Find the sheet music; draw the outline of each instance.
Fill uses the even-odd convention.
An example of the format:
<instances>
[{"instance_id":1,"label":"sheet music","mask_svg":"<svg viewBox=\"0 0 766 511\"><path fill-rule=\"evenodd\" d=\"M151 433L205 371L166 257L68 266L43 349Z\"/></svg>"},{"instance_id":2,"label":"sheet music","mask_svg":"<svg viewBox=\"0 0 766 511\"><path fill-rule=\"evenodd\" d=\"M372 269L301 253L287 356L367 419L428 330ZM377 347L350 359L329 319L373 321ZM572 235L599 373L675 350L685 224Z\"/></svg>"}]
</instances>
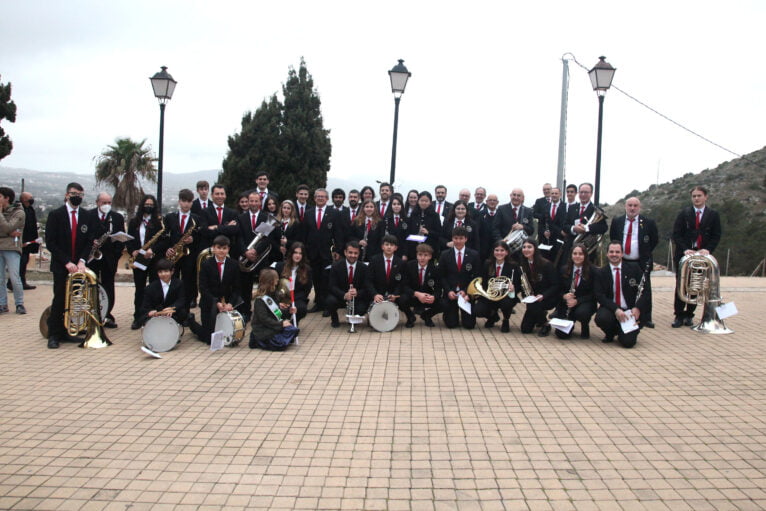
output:
<instances>
[{"instance_id":1,"label":"sheet music","mask_svg":"<svg viewBox=\"0 0 766 511\"><path fill-rule=\"evenodd\" d=\"M720 319L722 320L737 314L738 312L734 302L729 302L716 307L716 311Z\"/></svg>"},{"instance_id":2,"label":"sheet music","mask_svg":"<svg viewBox=\"0 0 766 511\"><path fill-rule=\"evenodd\" d=\"M113 240L121 242L126 242L134 239L134 237L122 231L120 231L110 235L109 237Z\"/></svg>"},{"instance_id":3,"label":"sheet music","mask_svg":"<svg viewBox=\"0 0 766 511\"><path fill-rule=\"evenodd\" d=\"M471 304L469 300L464 299L462 295L458 295L458 306L467 313L470 314L472 313L472 308Z\"/></svg>"},{"instance_id":4,"label":"sheet music","mask_svg":"<svg viewBox=\"0 0 766 511\"><path fill-rule=\"evenodd\" d=\"M624 322L620 322L620 325L623 332L627 334L638 329L639 327L633 315L631 310L626 310L625 312L626 316L626 320Z\"/></svg>"},{"instance_id":5,"label":"sheet music","mask_svg":"<svg viewBox=\"0 0 766 511\"><path fill-rule=\"evenodd\" d=\"M574 321L558 318L552 318L549 323L552 327L563 332L567 334L571 332L574 325Z\"/></svg>"},{"instance_id":6,"label":"sheet music","mask_svg":"<svg viewBox=\"0 0 766 511\"><path fill-rule=\"evenodd\" d=\"M217 351L223 349L224 345L224 341L225 335L223 331L216 331L211 334L211 338L210 351L212 352Z\"/></svg>"}]
</instances>

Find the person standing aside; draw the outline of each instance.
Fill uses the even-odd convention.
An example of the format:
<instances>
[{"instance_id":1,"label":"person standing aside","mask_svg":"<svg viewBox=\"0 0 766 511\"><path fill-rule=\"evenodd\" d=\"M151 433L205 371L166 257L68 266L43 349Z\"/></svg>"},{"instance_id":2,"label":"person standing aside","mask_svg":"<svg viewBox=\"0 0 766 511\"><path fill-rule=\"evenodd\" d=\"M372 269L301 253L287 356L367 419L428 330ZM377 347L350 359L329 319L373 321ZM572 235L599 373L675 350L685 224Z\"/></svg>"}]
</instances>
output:
<instances>
[{"instance_id":1,"label":"person standing aside","mask_svg":"<svg viewBox=\"0 0 766 511\"><path fill-rule=\"evenodd\" d=\"M37 220L35 211L33 207L34 199L31 193L27 192L21 192L20 199L25 215L25 221L21 241L22 251L19 272L22 284L24 290L31 290L36 288L36 286L28 284L26 278L26 271L31 253L37 254L39 251L38 237L39 239ZM7 283L8 290L12 289L10 278Z\"/></svg>"},{"instance_id":2,"label":"person standing aside","mask_svg":"<svg viewBox=\"0 0 766 511\"><path fill-rule=\"evenodd\" d=\"M0 187L0 239L0 275L5 276L7 268L12 286L17 314L27 314L23 302L23 288L20 275L21 247L21 238L25 220L25 214L23 206L19 203L14 204L15 194L11 188L5 187ZM7 299L7 291L4 286L0 286L0 313L5 313L9 311Z\"/></svg>"},{"instance_id":3,"label":"person standing aside","mask_svg":"<svg viewBox=\"0 0 766 511\"><path fill-rule=\"evenodd\" d=\"M603 217L591 223L591 219L595 220L596 205L591 202L591 198L593 193L593 186L589 183L582 183L579 188L578 196L580 201L568 207L566 224L564 229L567 233L567 237L563 255L567 258L575 241L581 235L579 242L589 234L595 236L607 234L608 229L606 218ZM594 265L599 250L595 249L589 255L590 260Z\"/></svg>"},{"instance_id":4,"label":"person standing aside","mask_svg":"<svg viewBox=\"0 0 766 511\"><path fill-rule=\"evenodd\" d=\"M719 213L705 205L708 199L708 189L703 186L695 186L691 191L692 206L688 206L680 211L674 223L672 237L675 246L674 261L676 268L676 289L678 289L678 279L680 275L680 259L685 255L690 255L698 252L702 255L711 255L720 241L722 233ZM672 328L678 328L683 325L692 326L696 305L687 303L680 299L676 292L674 302L675 319L672 324Z\"/></svg>"},{"instance_id":5,"label":"person standing aside","mask_svg":"<svg viewBox=\"0 0 766 511\"><path fill-rule=\"evenodd\" d=\"M645 286L643 292L646 297L646 309L641 317L643 326L654 329L654 324L651 319L652 301L650 279L653 263L652 253L659 241L658 230L655 221L640 214L641 208L640 200L636 197L629 197L625 203L626 215L615 218L612 222L610 228L610 240L615 241L621 241L623 248L623 260L638 264L642 271L646 272Z\"/></svg>"},{"instance_id":6,"label":"person standing aside","mask_svg":"<svg viewBox=\"0 0 766 511\"><path fill-rule=\"evenodd\" d=\"M53 296L48 323L49 336L47 345L49 349L57 349L66 336L63 318L64 314L67 279L69 274L86 271L85 265L92 243L93 233L88 224L89 215L81 206L84 195L83 187L77 182L67 184L65 198L66 204L52 211L47 218L45 244L51 255L50 270L53 274Z\"/></svg>"},{"instance_id":7,"label":"person standing aside","mask_svg":"<svg viewBox=\"0 0 766 511\"><path fill-rule=\"evenodd\" d=\"M125 244L107 237L98 248L102 255L101 259L94 259L87 262L88 267L98 276L100 283L105 290L109 301L106 319L103 326L107 328L118 328L112 313L115 303L115 277L119 260L123 251ZM89 212L91 216L90 222L95 228L94 237L95 241L107 233L125 232L125 224L123 215L111 210L112 196L105 192L100 192L95 203L97 207Z\"/></svg>"}]
</instances>

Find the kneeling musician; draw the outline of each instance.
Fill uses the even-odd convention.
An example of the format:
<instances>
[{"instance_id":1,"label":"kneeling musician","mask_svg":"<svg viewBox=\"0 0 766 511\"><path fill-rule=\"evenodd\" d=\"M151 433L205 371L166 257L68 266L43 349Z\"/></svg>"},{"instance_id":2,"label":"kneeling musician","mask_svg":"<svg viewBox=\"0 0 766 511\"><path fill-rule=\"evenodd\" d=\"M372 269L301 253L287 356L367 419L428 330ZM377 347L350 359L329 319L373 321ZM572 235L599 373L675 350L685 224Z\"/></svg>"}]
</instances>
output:
<instances>
[{"instance_id":1,"label":"kneeling musician","mask_svg":"<svg viewBox=\"0 0 766 511\"><path fill-rule=\"evenodd\" d=\"M382 239L381 248L382 252L372 256L369 267L375 292L373 300L376 304L386 301L394 302L407 316L406 327L413 328L415 321L415 316L406 306L402 296L403 283L402 279L403 261L396 253L398 249L398 240L396 236L385 234Z\"/></svg>"},{"instance_id":2,"label":"kneeling musician","mask_svg":"<svg viewBox=\"0 0 766 511\"><path fill-rule=\"evenodd\" d=\"M186 321L188 314L188 306L182 281L174 276L174 264L163 257L156 263L157 279L151 282L145 289L139 316L139 321L143 326L150 318L162 316L170 317L182 326Z\"/></svg>"},{"instance_id":3,"label":"kneeling musician","mask_svg":"<svg viewBox=\"0 0 766 511\"><path fill-rule=\"evenodd\" d=\"M416 258L407 262L404 270L402 300L407 308L408 323L416 314L420 315L427 327L434 327L433 317L443 311L441 300L442 294L441 281L433 260L433 247L426 243L419 243L416 248Z\"/></svg>"},{"instance_id":4,"label":"kneeling musician","mask_svg":"<svg viewBox=\"0 0 766 511\"><path fill-rule=\"evenodd\" d=\"M492 328L499 319L498 311L502 311L503 315L501 327L501 332L510 332L509 320L514 307L519 301L515 290L520 288L521 272L518 264L511 259L510 250L506 242L502 240L498 240L493 244L492 257L485 263L481 279L482 287L476 294L476 300L474 304L477 317L487 318L484 328Z\"/></svg>"},{"instance_id":5,"label":"kneeling musician","mask_svg":"<svg viewBox=\"0 0 766 511\"><path fill-rule=\"evenodd\" d=\"M359 242L352 240L345 242L344 253L344 258L332 265L329 277L329 291L326 301L327 309L330 313L332 328L340 327L337 310L342 307L353 308L356 314L365 314L375 293L373 286L369 268L358 260L360 252Z\"/></svg>"}]
</instances>

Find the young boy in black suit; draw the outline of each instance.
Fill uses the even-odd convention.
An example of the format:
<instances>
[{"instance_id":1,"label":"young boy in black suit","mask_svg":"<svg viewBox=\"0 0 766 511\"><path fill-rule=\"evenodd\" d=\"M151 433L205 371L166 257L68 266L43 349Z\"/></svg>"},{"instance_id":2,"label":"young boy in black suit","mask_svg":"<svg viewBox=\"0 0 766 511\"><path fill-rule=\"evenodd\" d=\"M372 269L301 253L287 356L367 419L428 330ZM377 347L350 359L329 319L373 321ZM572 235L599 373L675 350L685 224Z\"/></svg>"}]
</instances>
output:
<instances>
[{"instance_id":1,"label":"young boy in black suit","mask_svg":"<svg viewBox=\"0 0 766 511\"><path fill-rule=\"evenodd\" d=\"M441 281L433 260L433 249L428 243L419 243L416 248L416 259L407 262L404 272L404 282L403 299L408 309L412 308L408 315L408 319L419 313L427 327L435 327L432 317L442 311L441 297L442 297Z\"/></svg>"},{"instance_id":2,"label":"young boy in black suit","mask_svg":"<svg viewBox=\"0 0 766 511\"><path fill-rule=\"evenodd\" d=\"M398 240L396 236L388 234L382 238L382 253L374 255L371 259L369 266L372 274L372 279L375 290L373 301L377 303L388 301L394 302L407 316L406 328L413 328L415 321L415 316L406 305L402 297L404 264L401 257L397 256Z\"/></svg>"},{"instance_id":3,"label":"young boy in black suit","mask_svg":"<svg viewBox=\"0 0 766 511\"><path fill-rule=\"evenodd\" d=\"M190 315L189 325L200 341L210 344L217 314L221 312L227 312L241 306L243 302L239 291L239 271L237 262L228 257L230 246L230 241L225 235L218 235L213 241L212 245L214 257L210 257L202 263L199 274L200 310L202 324L197 323L193 315Z\"/></svg>"},{"instance_id":4,"label":"young boy in black suit","mask_svg":"<svg viewBox=\"0 0 766 511\"><path fill-rule=\"evenodd\" d=\"M475 311L468 313L464 310L459 308L458 301L460 295L466 300L471 300L466 292L468 285L474 278L478 277L481 265L478 252L467 247L468 232L465 227L460 226L453 229L452 236L453 247L443 251L440 257L438 266L441 277L444 294L442 305L444 310L443 317L446 328L456 328L460 324L467 329L474 329L476 318Z\"/></svg>"},{"instance_id":5,"label":"young boy in black suit","mask_svg":"<svg viewBox=\"0 0 766 511\"><path fill-rule=\"evenodd\" d=\"M173 265L169 260L162 258L156 264L158 279L149 284L145 290L140 313L140 324L144 324L151 318L159 316L171 317L180 324L184 324L188 315L188 306L184 291L184 286L180 279L174 277Z\"/></svg>"}]
</instances>

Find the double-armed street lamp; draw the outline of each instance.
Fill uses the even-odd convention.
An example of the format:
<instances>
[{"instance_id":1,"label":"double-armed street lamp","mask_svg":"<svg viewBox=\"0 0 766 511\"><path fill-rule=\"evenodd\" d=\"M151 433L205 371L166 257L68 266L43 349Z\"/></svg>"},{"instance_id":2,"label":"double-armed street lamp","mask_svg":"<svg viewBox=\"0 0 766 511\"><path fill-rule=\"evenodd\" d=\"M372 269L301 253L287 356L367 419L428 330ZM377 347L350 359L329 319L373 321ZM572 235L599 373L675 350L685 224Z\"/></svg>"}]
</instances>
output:
<instances>
[{"instance_id":1,"label":"double-armed street lamp","mask_svg":"<svg viewBox=\"0 0 766 511\"><path fill-rule=\"evenodd\" d=\"M592 85L593 89L597 94L599 103L598 124L597 145L596 166L596 170L594 186L594 205L599 206L601 167L602 122L603 118L603 104L606 91L610 88L616 69L604 60L607 57L601 56L595 66L588 72Z\"/></svg>"},{"instance_id":2,"label":"double-armed street lamp","mask_svg":"<svg viewBox=\"0 0 766 511\"><path fill-rule=\"evenodd\" d=\"M399 102L401 97L404 92L407 82L411 74L404 65L402 59L399 59L397 64L388 72L390 78L392 90L395 100L395 112L391 163L390 178L389 182L393 188L395 178L396 152L397 141Z\"/></svg>"},{"instance_id":3,"label":"double-armed street lamp","mask_svg":"<svg viewBox=\"0 0 766 511\"><path fill-rule=\"evenodd\" d=\"M158 99L160 107L160 125L159 144L158 165L157 188L157 209L161 215L162 207L162 183L163 161L164 131L164 117L165 105L172 97L175 87L177 83L167 71L167 66L161 66L161 71L156 73L150 79L155 97Z\"/></svg>"}]
</instances>

